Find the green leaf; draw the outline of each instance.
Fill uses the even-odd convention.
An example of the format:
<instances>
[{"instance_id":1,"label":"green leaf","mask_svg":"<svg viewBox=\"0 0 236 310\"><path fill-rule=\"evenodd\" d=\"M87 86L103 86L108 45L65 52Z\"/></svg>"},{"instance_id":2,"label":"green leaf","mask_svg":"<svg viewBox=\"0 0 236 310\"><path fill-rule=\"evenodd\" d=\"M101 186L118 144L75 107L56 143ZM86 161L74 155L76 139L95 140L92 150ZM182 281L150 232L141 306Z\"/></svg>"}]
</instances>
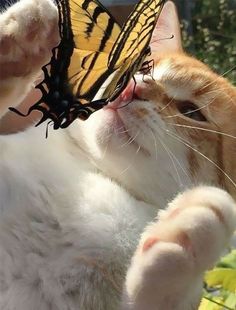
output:
<instances>
[{"instance_id":1,"label":"green leaf","mask_svg":"<svg viewBox=\"0 0 236 310\"><path fill-rule=\"evenodd\" d=\"M200 306L198 310L223 310L223 301L221 297L215 297L211 299L208 299L208 297L203 297L202 301L201 302Z\"/></svg>"},{"instance_id":2,"label":"green leaf","mask_svg":"<svg viewBox=\"0 0 236 310\"><path fill-rule=\"evenodd\" d=\"M236 250L232 250L229 254L222 258L218 264L217 263L217 267L229 268L236 269Z\"/></svg>"},{"instance_id":3,"label":"green leaf","mask_svg":"<svg viewBox=\"0 0 236 310\"><path fill-rule=\"evenodd\" d=\"M236 294L234 293L228 293L228 295L226 299L225 300L224 304L228 307L232 309L236 309Z\"/></svg>"},{"instance_id":4,"label":"green leaf","mask_svg":"<svg viewBox=\"0 0 236 310\"><path fill-rule=\"evenodd\" d=\"M205 276L205 280L208 286L213 287L218 286L223 288L224 289L234 293L236 292L236 269L226 268L216 268L211 271L207 272Z\"/></svg>"}]
</instances>

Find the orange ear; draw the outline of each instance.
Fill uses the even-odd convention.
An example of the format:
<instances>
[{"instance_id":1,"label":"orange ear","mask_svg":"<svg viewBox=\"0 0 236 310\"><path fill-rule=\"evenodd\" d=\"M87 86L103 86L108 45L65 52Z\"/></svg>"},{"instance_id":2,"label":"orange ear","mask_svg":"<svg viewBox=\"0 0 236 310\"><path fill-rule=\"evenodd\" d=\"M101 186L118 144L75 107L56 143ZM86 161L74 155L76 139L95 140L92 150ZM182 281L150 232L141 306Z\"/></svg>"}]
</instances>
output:
<instances>
[{"instance_id":1,"label":"orange ear","mask_svg":"<svg viewBox=\"0 0 236 310\"><path fill-rule=\"evenodd\" d=\"M179 20L176 5L171 1L167 1L163 8L158 20L155 30L154 30L151 42L151 48L152 52L156 53L181 52L183 51L181 39L181 34Z\"/></svg>"}]
</instances>

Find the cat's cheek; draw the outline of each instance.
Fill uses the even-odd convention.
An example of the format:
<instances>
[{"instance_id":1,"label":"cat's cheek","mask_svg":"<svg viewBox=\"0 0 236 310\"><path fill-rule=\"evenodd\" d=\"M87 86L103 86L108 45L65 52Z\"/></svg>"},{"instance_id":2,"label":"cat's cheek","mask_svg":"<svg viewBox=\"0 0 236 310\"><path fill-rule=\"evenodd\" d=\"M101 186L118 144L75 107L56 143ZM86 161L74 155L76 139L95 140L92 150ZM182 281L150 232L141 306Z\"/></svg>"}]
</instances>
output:
<instances>
[{"instance_id":1,"label":"cat's cheek","mask_svg":"<svg viewBox=\"0 0 236 310\"><path fill-rule=\"evenodd\" d=\"M122 122L120 120L117 116L116 112L110 109L102 109L92 114L86 121L78 121L79 128L72 132L73 136L78 130L82 133L83 140L85 144L85 147L95 160L100 159L98 160L104 159L104 156L109 154L113 156L112 154L117 152L118 145L122 144L122 139L124 134L118 132L124 131Z\"/></svg>"}]
</instances>

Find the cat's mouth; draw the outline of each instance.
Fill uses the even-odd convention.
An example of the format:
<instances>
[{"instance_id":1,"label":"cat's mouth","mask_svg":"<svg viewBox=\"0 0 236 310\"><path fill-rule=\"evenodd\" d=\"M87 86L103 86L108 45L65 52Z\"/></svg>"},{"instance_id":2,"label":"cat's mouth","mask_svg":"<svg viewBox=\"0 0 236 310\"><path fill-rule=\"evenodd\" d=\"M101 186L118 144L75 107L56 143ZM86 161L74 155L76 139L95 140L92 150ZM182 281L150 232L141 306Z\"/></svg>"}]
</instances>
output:
<instances>
[{"instance_id":1,"label":"cat's mouth","mask_svg":"<svg viewBox=\"0 0 236 310\"><path fill-rule=\"evenodd\" d=\"M116 108L122 108L122 105L126 105L130 103L135 100L145 101L149 101L148 100L145 96L145 91L147 90L148 86L150 83L150 81L153 82L153 79L149 77L145 77L145 81L143 75L137 74L136 76L135 74L135 79L131 80L126 87L119 96L118 98L111 102L106 106Z\"/></svg>"},{"instance_id":2,"label":"cat's mouth","mask_svg":"<svg viewBox=\"0 0 236 310\"><path fill-rule=\"evenodd\" d=\"M135 87L135 83L132 81L130 81L126 88L123 91L114 101L107 103L109 104L104 107L106 109L108 108L116 110L121 108L124 106L128 105L133 99L134 91Z\"/></svg>"}]
</instances>

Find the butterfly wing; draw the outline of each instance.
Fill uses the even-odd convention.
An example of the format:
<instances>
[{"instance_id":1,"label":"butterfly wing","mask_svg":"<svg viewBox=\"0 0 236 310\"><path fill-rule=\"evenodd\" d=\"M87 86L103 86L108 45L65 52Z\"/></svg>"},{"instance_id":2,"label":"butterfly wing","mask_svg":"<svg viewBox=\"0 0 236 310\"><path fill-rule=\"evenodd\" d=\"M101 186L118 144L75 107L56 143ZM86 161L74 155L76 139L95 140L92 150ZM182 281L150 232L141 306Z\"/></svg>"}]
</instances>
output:
<instances>
[{"instance_id":1,"label":"butterfly wing","mask_svg":"<svg viewBox=\"0 0 236 310\"><path fill-rule=\"evenodd\" d=\"M56 0L59 11L59 28L61 36L61 42L53 51L53 55L50 64L50 69L44 66L44 81L37 86L42 92L42 98L29 109L27 115L33 110L40 110L44 115L38 124L50 118L54 123L54 129L66 127L78 117L84 119L120 94L131 78L140 67L149 50L148 47L155 24L164 2L160 0L140 0L121 31L119 26L105 8L96 0ZM18 110L12 109L19 114L23 115Z\"/></svg>"},{"instance_id":2,"label":"butterfly wing","mask_svg":"<svg viewBox=\"0 0 236 310\"><path fill-rule=\"evenodd\" d=\"M74 50L70 61L70 65L68 69L68 82L72 88L73 94L83 103L88 103L93 101L100 88L112 72L108 68L108 61L109 55L120 33L120 26L115 21L108 11L96 0L69 0L71 27L73 34L74 46Z\"/></svg>"},{"instance_id":3,"label":"butterfly wing","mask_svg":"<svg viewBox=\"0 0 236 310\"><path fill-rule=\"evenodd\" d=\"M135 7L133 11L128 18L127 22L123 26L119 35L109 56L108 65L109 70L117 72L116 82L114 78L113 79L108 87L109 93L113 93L109 100L114 100L126 86L131 78L140 68L145 58L150 52L149 46L154 28L155 28L158 18L165 2L164 0L141 0ZM109 96L106 89L103 94L104 97Z\"/></svg>"},{"instance_id":4,"label":"butterfly wing","mask_svg":"<svg viewBox=\"0 0 236 310\"><path fill-rule=\"evenodd\" d=\"M132 76L139 70L145 58L149 52L149 43L158 18L165 1L163 0L141 0L136 6L121 30L107 10L97 1L85 1L82 6L78 0L70 0L71 18L73 22L72 27L76 47L71 59L71 63L69 70L71 79L70 81L73 85L73 92L81 102L88 103L94 100L100 100L112 101L118 96L127 85ZM81 65L78 71L78 59L81 59Z\"/></svg>"},{"instance_id":5,"label":"butterfly wing","mask_svg":"<svg viewBox=\"0 0 236 310\"><path fill-rule=\"evenodd\" d=\"M119 26L107 10L96 0L60 0L67 2L69 7L71 28L73 35L74 49L70 59L70 64L68 68L68 83L73 95L80 103L91 107L94 106L90 112L99 108L99 100L104 104L116 98L126 86L131 78L140 68L145 58L149 52L149 43L158 18L165 1L163 0L140 0L126 22L121 31Z\"/></svg>"},{"instance_id":6,"label":"butterfly wing","mask_svg":"<svg viewBox=\"0 0 236 310\"><path fill-rule=\"evenodd\" d=\"M160 0L141 0L136 6L133 11L130 15L127 21L122 28L120 35L115 43L114 47L112 51L109 56L108 66L113 68L114 67L119 66L128 59L132 59L132 63L133 62L137 61L139 54L143 54L148 47L158 18L165 2L166 1Z\"/></svg>"},{"instance_id":7,"label":"butterfly wing","mask_svg":"<svg viewBox=\"0 0 236 310\"><path fill-rule=\"evenodd\" d=\"M61 41L59 45L53 49L53 55L50 62L42 68L44 73L44 80L35 87L42 91L42 98L31 107L25 115L13 107L9 109L22 116L27 116L34 110L40 111L43 115L37 125L48 119L52 120L54 124L54 129L65 128L77 118L86 119L89 115L103 106L104 101L98 100L93 100L100 87L110 74L107 69L108 58L112 48L120 32L120 27L115 21L108 11L96 0L56 0L59 13L59 32L61 37Z\"/></svg>"}]
</instances>

